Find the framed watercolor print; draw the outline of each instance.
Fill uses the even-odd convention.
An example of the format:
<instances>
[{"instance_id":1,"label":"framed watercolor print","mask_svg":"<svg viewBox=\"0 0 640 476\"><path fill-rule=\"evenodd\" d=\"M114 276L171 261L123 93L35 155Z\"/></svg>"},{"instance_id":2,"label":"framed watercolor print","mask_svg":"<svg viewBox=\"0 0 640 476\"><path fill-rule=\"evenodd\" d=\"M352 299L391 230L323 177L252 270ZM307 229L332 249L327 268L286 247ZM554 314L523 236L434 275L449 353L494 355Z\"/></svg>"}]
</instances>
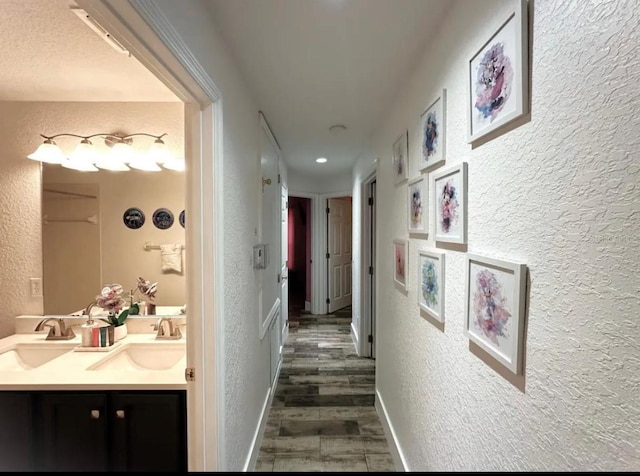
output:
<instances>
[{"instance_id":1,"label":"framed watercolor print","mask_svg":"<svg viewBox=\"0 0 640 476\"><path fill-rule=\"evenodd\" d=\"M408 198L407 202L408 212L408 233L428 233L428 187L426 179L422 175L413 179L408 182Z\"/></svg>"},{"instance_id":2,"label":"framed watercolor print","mask_svg":"<svg viewBox=\"0 0 640 476\"><path fill-rule=\"evenodd\" d=\"M408 254L409 241L405 239L394 239L394 282L403 290L407 290L407 276Z\"/></svg>"},{"instance_id":3,"label":"framed watercolor print","mask_svg":"<svg viewBox=\"0 0 640 476\"><path fill-rule=\"evenodd\" d=\"M446 137L445 133L446 123L446 91L444 88L436 100L420 115L420 127L421 147L422 151L419 169L424 170L431 167L444 164L446 159L445 153Z\"/></svg>"},{"instance_id":4,"label":"framed watercolor print","mask_svg":"<svg viewBox=\"0 0 640 476\"><path fill-rule=\"evenodd\" d=\"M515 374L522 373L526 287L526 265L489 258L471 254L466 254L466 268L465 322L464 331L466 336Z\"/></svg>"},{"instance_id":5,"label":"framed watercolor print","mask_svg":"<svg viewBox=\"0 0 640 476\"><path fill-rule=\"evenodd\" d=\"M462 162L457 165L431 174L432 204L434 211L434 235L435 241L463 244L467 243L467 162Z\"/></svg>"},{"instance_id":6,"label":"framed watercolor print","mask_svg":"<svg viewBox=\"0 0 640 476\"><path fill-rule=\"evenodd\" d=\"M418 281L419 285L418 294L418 301L420 309L424 311L439 322L444 323L445 314L444 311L445 263L445 253L424 249L420 249L418 253L419 258L418 263Z\"/></svg>"},{"instance_id":7,"label":"framed watercolor print","mask_svg":"<svg viewBox=\"0 0 640 476\"><path fill-rule=\"evenodd\" d=\"M398 184L408 179L408 131L404 131L395 141L392 148L393 156L394 183Z\"/></svg>"},{"instance_id":8,"label":"framed watercolor print","mask_svg":"<svg viewBox=\"0 0 640 476\"><path fill-rule=\"evenodd\" d=\"M468 142L471 143L490 132L526 114L528 110L528 29L527 0L513 0L509 9L501 18L501 23L492 33L490 38L473 54L468 64Z\"/></svg>"}]
</instances>

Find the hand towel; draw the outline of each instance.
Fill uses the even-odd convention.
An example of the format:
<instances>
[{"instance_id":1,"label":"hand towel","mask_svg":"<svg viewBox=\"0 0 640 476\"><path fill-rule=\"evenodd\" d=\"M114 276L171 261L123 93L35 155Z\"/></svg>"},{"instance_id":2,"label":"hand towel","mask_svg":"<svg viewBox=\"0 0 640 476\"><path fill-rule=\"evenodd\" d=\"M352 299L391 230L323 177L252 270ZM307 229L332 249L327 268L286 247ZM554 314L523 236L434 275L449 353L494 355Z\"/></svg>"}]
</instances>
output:
<instances>
[{"instance_id":1,"label":"hand towel","mask_svg":"<svg viewBox=\"0 0 640 476\"><path fill-rule=\"evenodd\" d=\"M162 272L166 272L173 271L178 273L182 273L182 245L178 244L160 244L161 252L161 260L162 266L161 268Z\"/></svg>"}]
</instances>

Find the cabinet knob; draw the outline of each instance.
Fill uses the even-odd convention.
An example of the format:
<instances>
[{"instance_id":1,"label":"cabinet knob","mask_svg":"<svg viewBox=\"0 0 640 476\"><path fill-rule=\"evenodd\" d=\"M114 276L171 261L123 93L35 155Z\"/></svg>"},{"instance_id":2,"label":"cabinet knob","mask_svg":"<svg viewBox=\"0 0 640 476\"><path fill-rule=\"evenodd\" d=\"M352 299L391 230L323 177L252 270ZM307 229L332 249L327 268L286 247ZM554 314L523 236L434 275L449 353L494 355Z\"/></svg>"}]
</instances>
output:
<instances>
[{"instance_id":1,"label":"cabinet knob","mask_svg":"<svg viewBox=\"0 0 640 476\"><path fill-rule=\"evenodd\" d=\"M125 419L125 411L123 410L116 410L116 417L119 419Z\"/></svg>"},{"instance_id":2,"label":"cabinet knob","mask_svg":"<svg viewBox=\"0 0 640 476\"><path fill-rule=\"evenodd\" d=\"M90 414L92 419L99 419L100 417L100 410L91 410Z\"/></svg>"}]
</instances>

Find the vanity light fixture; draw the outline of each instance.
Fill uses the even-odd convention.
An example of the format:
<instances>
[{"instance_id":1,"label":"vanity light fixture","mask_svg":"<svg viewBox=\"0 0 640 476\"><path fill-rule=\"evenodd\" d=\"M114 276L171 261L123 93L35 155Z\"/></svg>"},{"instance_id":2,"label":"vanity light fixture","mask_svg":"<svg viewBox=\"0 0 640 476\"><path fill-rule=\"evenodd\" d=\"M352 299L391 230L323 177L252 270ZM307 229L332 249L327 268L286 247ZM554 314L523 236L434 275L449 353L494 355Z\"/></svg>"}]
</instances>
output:
<instances>
[{"instance_id":1,"label":"vanity light fixture","mask_svg":"<svg viewBox=\"0 0 640 476\"><path fill-rule=\"evenodd\" d=\"M183 171L185 167L184 159L173 157L162 138L168 134L155 135L141 132L125 135L103 133L93 134L86 136L68 133L63 133L50 136L40 135L45 139L35 152L26 156L30 159L46 163L59 164L64 167L80 171L94 172L100 169L115 171L127 171L133 168L144 171L162 171L161 165L166 169L178 171ZM74 137L82 140L68 158L53 140L59 137ZM135 151L131 145L135 136L147 136L155 139L147 153ZM98 151L91 140L97 137L104 139L106 145L111 148L109 153L105 154Z\"/></svg>"}]
</instances>

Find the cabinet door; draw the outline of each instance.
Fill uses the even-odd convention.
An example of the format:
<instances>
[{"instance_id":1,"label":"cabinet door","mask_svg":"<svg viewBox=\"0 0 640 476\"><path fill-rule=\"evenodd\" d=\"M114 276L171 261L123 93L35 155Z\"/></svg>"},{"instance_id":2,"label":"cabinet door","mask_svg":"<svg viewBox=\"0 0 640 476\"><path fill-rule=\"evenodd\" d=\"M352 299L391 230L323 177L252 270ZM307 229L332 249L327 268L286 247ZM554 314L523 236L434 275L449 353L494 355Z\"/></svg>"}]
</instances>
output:
<instances>
[{"instance_id":1,"label":"cabinet door","mask_svg":"<svg viewBox=\"0 0 640 476\"><path fill-rule=\"evenodd\" d=\"M171 392L117 392L112 395L110 417L113 424L112 459L115 471L151 471L155 472L170 471L187 472L186 455L186 409L184 391Z\"/></svg>"},{"instance_id":2,"label":"cabinet door","mask_svg":"<svg viewBox=\"0 0 640 476\"><path fill-rule=\"evenodd\" d=\"M6 472L29 471L35 471L32 464L34 452L32 402L30 394L19 392L0 392L0 471Z\"/></svg>"},{"instance_id":3,"label":"cabinet door","mask_svg":"<svg viewBox=\"0 0 640 476\"><path fill-rule=\"evenodd\" d=\"M105 471L109 470L107 428L107 399L105 393L46 393L41 395L40 405L42 413L42 430L43 470L48 471Z\"/></svg>"}]
</instances>

